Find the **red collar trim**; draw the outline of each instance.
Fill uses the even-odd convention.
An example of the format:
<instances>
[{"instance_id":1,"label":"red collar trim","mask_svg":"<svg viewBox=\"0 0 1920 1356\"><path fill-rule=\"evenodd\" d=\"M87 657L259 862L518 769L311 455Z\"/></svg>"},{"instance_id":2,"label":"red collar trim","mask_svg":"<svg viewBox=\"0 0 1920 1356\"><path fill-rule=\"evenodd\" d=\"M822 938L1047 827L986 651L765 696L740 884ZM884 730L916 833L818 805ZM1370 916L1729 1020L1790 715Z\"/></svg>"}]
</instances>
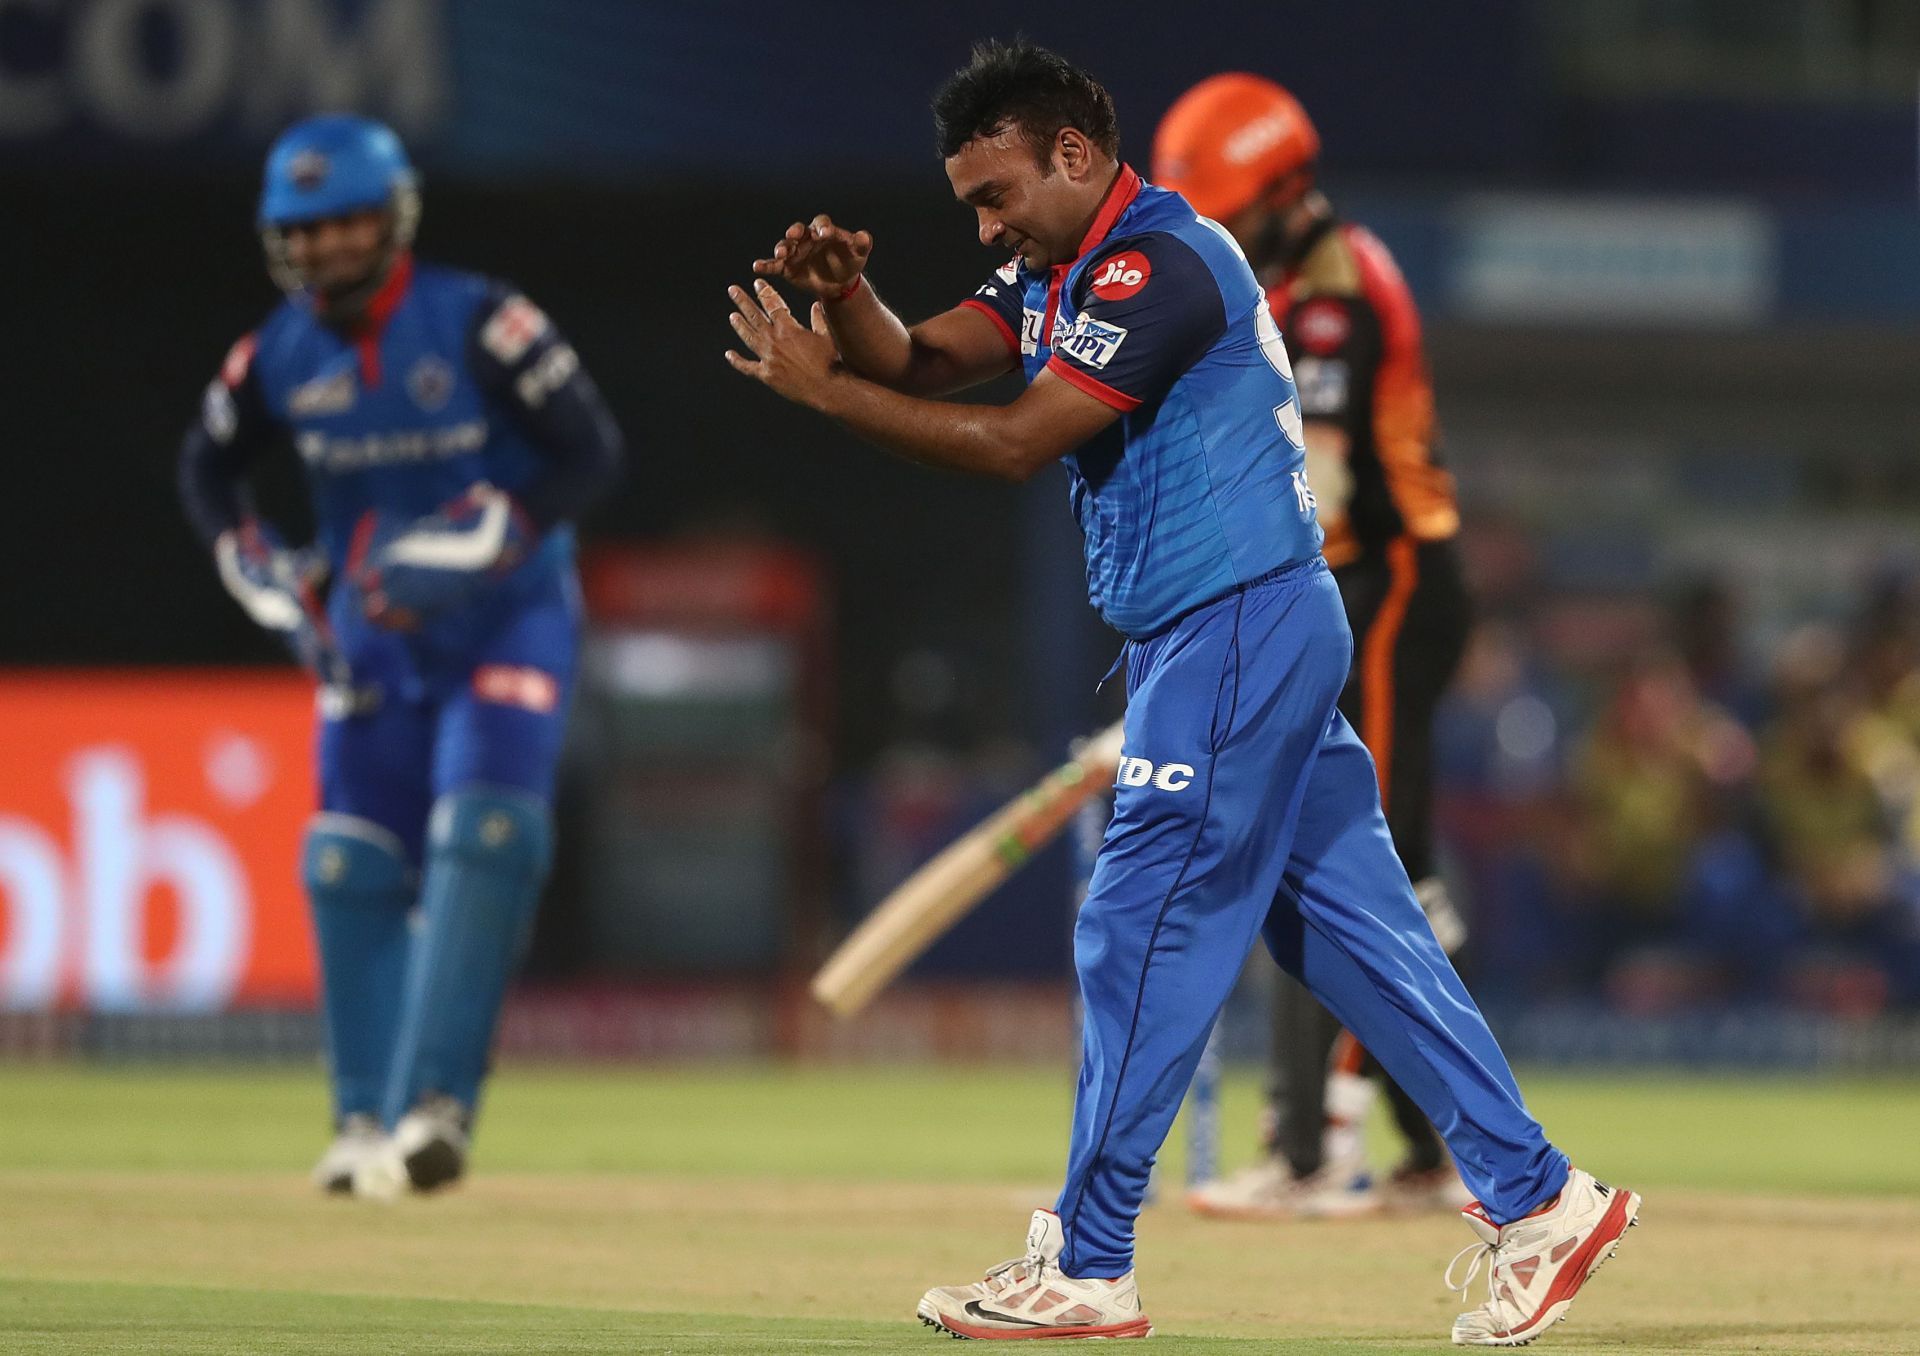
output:
<instances>
[{"instance_id":1,"label":"red collar trim","mask_svg":"<svg viewBox=\"0 0 1920 1356\"><path fill-rule=\"evenodd\" d=\"M1113 184L1109 188L1074 259L1056 267L1056 272L1063 272L1099 245L1110 233L1120 217L1139 195L1143 186L1141 178L1130 166L1122 164Z\"/></svg>"},{"instance_id":2,"label":"red collar trim","mask_svg":"<svg viewBox=\"0 0 1920 1356\"><path fill-rule=\"evenodd\" d=\"M388 321L404 300L409 289L413 271L411 252L402 252L395 260L386 278L368 303L360 318L351 331L358 355L362 384L369 390L377 388L382 380L379 345Z\"/></svg>"},{"instance_id":3,"label":"red collar trim","mask_svg":"<svg viewBox=\"0 0 1920 1356\"><path fill-rule=\"evenodd\" d=\"M413 272L413 260L410 251L403 251L395 259L386 278L367 304L356 329L362 333L376 333L384 329L387 322L403 301L410 286Z\"/></svg>"}]
</instances>

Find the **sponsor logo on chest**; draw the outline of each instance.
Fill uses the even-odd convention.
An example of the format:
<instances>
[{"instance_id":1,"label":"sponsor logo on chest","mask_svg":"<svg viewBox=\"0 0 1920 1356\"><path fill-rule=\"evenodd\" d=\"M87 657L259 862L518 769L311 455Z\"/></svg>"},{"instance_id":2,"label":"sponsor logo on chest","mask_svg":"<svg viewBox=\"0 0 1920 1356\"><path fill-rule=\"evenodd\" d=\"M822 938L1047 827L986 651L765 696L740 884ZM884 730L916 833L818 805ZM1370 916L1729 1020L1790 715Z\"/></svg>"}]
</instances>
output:
<instances>
[{"instance_id":1,"label":"sponsor logo on chest","mask_svg":"<svg viewBox=\"0 0 1920 1356\"><path fill-rule=\"evenodd\" d=\"M302 459L315 470L335 474L349 473L377 467L444 460L481 450L487 442L489 429L485 419L472 419L432 428L333 436L314 430L303 430L295 436L295 447Z\"/></svg>"}]
</instances>

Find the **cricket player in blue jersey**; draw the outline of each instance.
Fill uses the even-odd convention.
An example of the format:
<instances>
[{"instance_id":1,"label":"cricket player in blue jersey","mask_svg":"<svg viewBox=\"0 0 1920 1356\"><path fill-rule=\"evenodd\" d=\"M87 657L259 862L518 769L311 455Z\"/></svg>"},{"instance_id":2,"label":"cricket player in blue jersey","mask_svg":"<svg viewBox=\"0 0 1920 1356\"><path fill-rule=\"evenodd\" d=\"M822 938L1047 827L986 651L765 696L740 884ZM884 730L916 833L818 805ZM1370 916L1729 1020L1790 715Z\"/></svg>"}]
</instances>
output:
<instances>
[{"instance_id":1,"label":"cricket player in blue jersey","mask_svg":"<svg viewBox=\"0 0 1920 1356\"><path fill-rule=\"evenodd\" d=\"M179 483L189 517L214 554L221 581L257 623L280 634L320 678L319 800L301 862L318 944L336 1136L313 1173L323 1189L381 1196L442 1186L462 1176L499 1009L550 864L552 783L574 671L579 614L571 521L615 480L623 453L618 430L572 348L529 300L504 283L415 261L410 249L420 208L415 176L396 135L367 118L330 114L295 124L271 148L257 217L272 275L287 297L263 324L233 346L182 448ZM313 548L291 551L252 509L246 473L280 441L290 441L304 466L318 535Z\"/></svg>"},{"instance_id":2,"label":"cricket player in blue jersey","mask_svg":"<svg viewBox=\"0 0 1920 1356\"><path fill-rule=\"evenodd\" d=\"M981 243L1014 255L968 302L909 329L880 300L864 275L874 241L819 217L787 229L751 295L735 287L732 327L753 356L726 354L734 368L911 460L1021 481L1062 459L1083 536L1091 602L1128 640L1125 746L1114 811L1076 927L1076 966L1087 1015L1065 1182L1054 1208L1034 1213L1024 1253L970 1285L930 1289L917 1307L924 1322L971 1339L1147 1336L1133 1269L1134 1226L1151 1169L1220 1010L1256 937L1371 1050L1435 1123L1476 1196L1463 1290L1484 1267L1488 1298L1453 1324L1455 1343L1521 1345L1556 1320L1634 1220L1640 1198L1571 1167L1527 1110L1504 1057L1436 941L1391 844L1369 753L1336 707L1350 668L1351 639L1306 482L1300 408L1285 349L1262 290L1230 234L1120 162L1114 105L1101 85L1049 52L1024 44L983 44L934 100L940 149L955 196L975 211ZM962 405L932 399L1018 367L1029 385L1010 405ZM796 320L766 277L778 277L815 297L810 326Z\"/></svg>"}]
</instances>

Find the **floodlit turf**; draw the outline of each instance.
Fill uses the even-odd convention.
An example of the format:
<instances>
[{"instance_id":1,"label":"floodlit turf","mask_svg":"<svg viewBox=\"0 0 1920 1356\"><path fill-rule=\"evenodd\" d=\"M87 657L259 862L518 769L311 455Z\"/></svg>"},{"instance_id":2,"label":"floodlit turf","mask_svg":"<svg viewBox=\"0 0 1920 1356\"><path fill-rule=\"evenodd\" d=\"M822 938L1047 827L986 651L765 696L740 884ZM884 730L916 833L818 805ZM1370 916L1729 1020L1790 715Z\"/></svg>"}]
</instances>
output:
<instances>
[{"instance_id":1,"label":"floodlit turf","mask_svg":"<svg viewBox=\"0 0 1920 1356\"><path fill-rule=\"evenodd\" d=\"M503 1071L486 1117L473 1182L446 1197L383 1208L315 1197L302 1177L322 1138L319 1076L305 1069L218 1073L0 1065L0 1352L10 1353L719 1353L960 1351L911 1321L912 1302L928 1283L964 1281L1017 1248L1028 1209L1047 1200L1060 1166L1070 1088L1066 1076L1035 1071L789 1070ZM1534 1109L1581 1162L1646 1193L1645 1223L1539 1350L1845 1352L1920 1351L1920 1082L1525 1078ZM1203 1223L1163 1201L1140 1224L1142 1293L1160 1331L1148 1352L1441 1352L1454 1305L1438 1272L1468 1236L1455 1220L1430 1218L1276 1227ZM1225 1097L1230 1159L1243 1157L1256 1105L1253 1079L1236 1077Z\"/></svg>"}]
</instances>

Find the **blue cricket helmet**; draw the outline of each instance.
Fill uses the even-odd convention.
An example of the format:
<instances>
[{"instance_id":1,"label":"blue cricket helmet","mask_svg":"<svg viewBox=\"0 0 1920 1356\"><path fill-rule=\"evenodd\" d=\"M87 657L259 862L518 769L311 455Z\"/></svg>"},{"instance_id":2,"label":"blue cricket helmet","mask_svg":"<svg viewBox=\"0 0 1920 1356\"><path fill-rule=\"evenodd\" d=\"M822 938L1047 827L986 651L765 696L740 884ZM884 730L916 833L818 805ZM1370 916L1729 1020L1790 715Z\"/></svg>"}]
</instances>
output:
<instances>
[{"instance_id":1,"label":"blue cricket helmet","mask_svg":"<svg viewBox=\"0 0 1920 1356\"><path fill-rule=\"evenodd\" d=\"M268 155L258 213L262 228L282 227L364 209L388 207L416 190L416 174L396 133L376 120L352 114L328 114L307 118L289 128L274 143Z\"/></svg>"},{"instance_id":2,"label":"blue cricket helmet","mask_svg":"<svg viewBox=\"0 0 1920 1356\"><path fill-rule=\"evenodd\" d=\"M391 228L384 259L374 281L384 276L397 254L411 247L421 210L416 174L396 133L372 118L349 114L325 114L304 119L284 131L269 150L258 209L258 225L274 282L290 293L306 290L304 281L288 261L284 233L287 227L367 209L385 209L391 213Z\"/></svg>"}]
</instances>

